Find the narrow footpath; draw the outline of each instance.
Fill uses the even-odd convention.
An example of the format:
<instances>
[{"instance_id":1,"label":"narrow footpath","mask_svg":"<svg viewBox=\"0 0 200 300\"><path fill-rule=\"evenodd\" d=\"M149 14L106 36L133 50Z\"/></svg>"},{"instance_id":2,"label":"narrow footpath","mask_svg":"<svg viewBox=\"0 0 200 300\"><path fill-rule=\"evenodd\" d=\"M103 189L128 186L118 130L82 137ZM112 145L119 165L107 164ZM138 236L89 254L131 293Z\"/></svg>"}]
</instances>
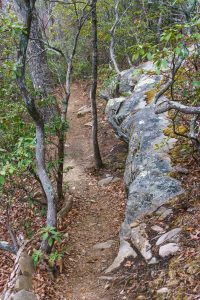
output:
<instances>
[{"instance_id":1,"label":"narrow footpath","mask_svg":"<svg viewBox=\"0 0 200 300\"><path fill-rule=\"evenodd\" d=\"M72 210L63 222L63 227L69 235L67 249L67 254L64 258L64 265L63 274L59 276L56 289L57 293L56 299L79 300L113 300L112 291L102 278L104 271L112 262L118 250L119 231L123 216L125 195L123 185L123 171L122 167L126 156L126 145L118 139L105 119L104 113L105 105L104 100L98 100L99 120L100 127L99 131L101 152L106 167L99 172L96 172L93 166L93 158L91 142L91 112L77 113L84 106L89 107L88 88L85 84L73 84L72 89L72 93L69 108L69 128L66 141L66 155L65 168L67 171L65 175L65 182L68 186L69 192L73 197L74 201ZM100 185L99 180L113 176L113 182ZM106 242L103 246L98 244Z\"/></svg>"}]
</instances>

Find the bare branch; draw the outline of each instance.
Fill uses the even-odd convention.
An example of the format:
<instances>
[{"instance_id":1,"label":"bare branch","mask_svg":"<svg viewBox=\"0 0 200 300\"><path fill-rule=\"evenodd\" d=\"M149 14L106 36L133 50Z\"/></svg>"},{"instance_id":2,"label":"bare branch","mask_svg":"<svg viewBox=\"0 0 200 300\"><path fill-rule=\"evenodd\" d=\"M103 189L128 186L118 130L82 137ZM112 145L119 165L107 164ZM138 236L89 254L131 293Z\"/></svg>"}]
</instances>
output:
<instances>
[{"instance_id":1,"label":"bare branch","mask_svg":"<svg viewBox=\"0 0 200 300\"><path fill-rule=\"evenodd\" d=\"M110 31L111 38L110 47L110 57L115 69L116 73L120 75L121 72L120 72L116 59L114 50L115 46L115 35L117 26L119 23L121 19L126 13L129 8L130 8L131 4L127 7L121 16L119 16L119 12L118 10L120 2L120 0L116 0L115 9L115 21Z\"/></svg>"},{"instance_id":2,"label":"bare branch","mask_svg":"<svg viewBox=\"0 0 200 300\"><path fill-rule=\"evenodd\" d=\"M17 241L16 236L11 226L10 221L9 209L9 205L7 205L6 214L6 219L7 217L6 224L7 229L12 241L14 249L15 249L15 252L17 252L19 248Z\"/></svg>"},{"instance_id":3,"label":"bare branch","mask_svg":"<svg viewBox=\"0 0 200 300\"><path fill-rule=\"evenodd\" d=\"M121 0L117 0L116 2L115 9L115 21L110 31L111 38L110 47L110 57L114 66L115 70L118 73L116 74L120 74L120 70L119 70L115 55L114 51L115 45L115 36L116 28L119 22L119 14L118 9L120 1Z\"/></svg>"},{"instance_id":4,"label":"bare branch","mask_svg":"<svg viewBox=\"0 0 200 300\"><path fill-rule=\"evenodd\" d=\"M0 241L0 250L7 251L11 253L16 254L17 252L14 246L13 246L7 242L5 241Z\"/></svg>"},{"instance_id":5,"label":"bare branch","mask_svg":"<svg viewBox=\"0 0 200 300\"><path fill-rule=\"evenodd\" d=\"M154 99L154 103L158 103L157 102L162 95L173 85L175 80L175 76L177 72L181 66L184 60L184 58L180 58L177 63L173 65L173 69L172 72L171 77L158 93L156 94ZM174 62L174 59L173 60Z\"/></svg>"},{"instance_id":6,"label":"bare branch","mask_svg":"<svg viewBox=\"0 0 200 300\"><path fill-rule=\"evenodd\" d=\"M184 105L180 103L173 101L165 101L161 103L155 109L155 113L158 114L166 112L173 109L178 110L180 112L187 114L200 114L200 107L195 107Z\"/></svg>"},{"instance_id":7,"label":"bare branch","mask_svg":"<svg viewBox=\"0 0 200 300\"><path fill-rule=\"evenodd\" d=\"M64 5L74 5L74 2L68 2L56 0L52 0L52 1L49 2L52 3L56 3ZM83 1L77 1L76 4L85 4L85 2Z\"/></svg>"}]
</instances>

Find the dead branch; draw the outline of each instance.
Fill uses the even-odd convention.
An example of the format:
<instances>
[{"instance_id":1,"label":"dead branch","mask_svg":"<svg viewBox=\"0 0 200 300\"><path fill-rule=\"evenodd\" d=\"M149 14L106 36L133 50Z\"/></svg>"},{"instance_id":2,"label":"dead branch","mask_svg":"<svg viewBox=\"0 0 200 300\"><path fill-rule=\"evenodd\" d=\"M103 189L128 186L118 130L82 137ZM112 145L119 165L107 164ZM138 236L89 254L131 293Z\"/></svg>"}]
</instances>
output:
<instances>
[{"instance_id":1,"label":"dead branch","mask_svg":"<svg viewBox=\"0 0 200 300\"><path fill-rule=\"evenodd\" d=\"M14 246L5 241L0 241L0 249L4 251L10 252L11 253L16 254L17 252Z\"/></svg>"},{"instance_id":2,"label":"dead branch","mask_svg":"<svg viewBox=\"0 0 200 300\"><path fill-rule=\"evenodd\" d=\"M178 64L174 64L173 62L173 67L171 77L166 83L167 84L164 84L160 91L155 95L154 102L156 104L160 97L174 84L175 80L175 75L176 75L184 60L184 58L180 58L177 63ZM173 60L174 62L174 57Z\"/></svg>"},{"instance_id":3,"label":"dead branch","mask_svg":"<svg viewBox=\"0 0 200 300\"><path fill-rule=\"evenodd\" d=\"M17 241L17 239L15 233L12 228L11 224L10 223L9 207L9 205L7 205L6 214L6 219L7 217L6 224L7 229L12 241L14 249L15 249L15 252L17 252L19 248Z\"/></svg>"},{"instance_id":4,"label":"dead branch","mask_svg":"<svg viewBox=\"0 0 200 300\"><path fill-rule=\"evenodd\" d=\"M155 108L155 113L158 114L166 112L170 110L174 109L180 112L187 114L200 114L200 107L195 107L184 105L175 101L165 101L161 103Z\"/></svg>"}]
</instances>

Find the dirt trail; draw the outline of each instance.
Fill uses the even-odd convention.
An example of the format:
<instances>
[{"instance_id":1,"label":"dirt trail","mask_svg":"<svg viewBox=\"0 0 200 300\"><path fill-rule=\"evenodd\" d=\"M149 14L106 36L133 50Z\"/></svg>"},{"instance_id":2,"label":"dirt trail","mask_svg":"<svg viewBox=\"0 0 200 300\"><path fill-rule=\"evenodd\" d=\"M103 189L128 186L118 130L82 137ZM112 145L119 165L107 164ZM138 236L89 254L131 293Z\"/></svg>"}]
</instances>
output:
<instances>
[{"instance_id":1,"label":"dirt trail","mask_svg":"<svg viewBox=\"0 0 200 300\"><path fill-rule=\"evenodd\" d=\"M103 271L111 264L117 252L118 244L118 234L123 215L124 205L124 198L122 172L117 168L112 168L124 160L126 150L124 144L117 139L112 130L104 119L104 112L105 103L99 101L100 119L100 143L104 161L108 165L100 173L96 173L87 167L92 164L93 160L91 142L91 127L83 125L92 120L90 112L80 118L77 117L77 113L81 106L89 105L88 92L84 91L84 86L74 84L72 87L72 93L69 108L69 121L70 127L67 134L66 155L65 168L72 167L65 175L65 180L68 184L70 193L73 195L74 201L73 208L66 220L66 227L69 234L68 249L68 254L65 258L64 269L64 273L59 279L59 286L62 285L63 289L59 293L58 299L77 300L109 300L114 299L110 290L105 287L106 282L98 278L104 274ZM118 182L102 187L98 187L98 180L109 175L116 176L122 177ZM109 249L101 250L96 250L92 247L99 242L105 242L112 239L112 245Z\"/></svg>"}]
</instances>

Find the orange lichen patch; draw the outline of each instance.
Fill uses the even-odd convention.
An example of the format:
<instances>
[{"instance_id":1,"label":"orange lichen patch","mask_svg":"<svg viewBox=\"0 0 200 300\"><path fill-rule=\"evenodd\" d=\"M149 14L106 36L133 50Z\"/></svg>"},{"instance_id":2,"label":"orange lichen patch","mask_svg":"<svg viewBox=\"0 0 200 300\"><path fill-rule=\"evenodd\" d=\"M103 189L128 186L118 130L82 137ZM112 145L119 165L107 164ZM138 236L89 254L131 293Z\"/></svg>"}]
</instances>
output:
<instances>
[{"instance_id":1,"label":"orange lichen patch","mask_svg":"<svg viewBox=\"0 0 200 300\"><path fill-rule=\"evenodd\" d=\"M167 128L163 130L164 135L168 136L172 138L176 138L177 136L178 135L174 134L174 131L172 125L168 125L170 126L168 127ZM184 134L188 131L187 127L186 127L183 125L179 125L177 126L176 127L176 132L179 134Z\"/></svg>"},{"instance_id":2,"label":"orange lichen patch","mask_svg":"<svg viewBox=\"0 0 200 300\"><path fill-rule=\"evenodd\" d=\"M146 101L148 104L152 102L157 92L157 90L155 89L151 89L153 90L150 90L145 93L146 97Z\"/></svg>"}]
</instances>

